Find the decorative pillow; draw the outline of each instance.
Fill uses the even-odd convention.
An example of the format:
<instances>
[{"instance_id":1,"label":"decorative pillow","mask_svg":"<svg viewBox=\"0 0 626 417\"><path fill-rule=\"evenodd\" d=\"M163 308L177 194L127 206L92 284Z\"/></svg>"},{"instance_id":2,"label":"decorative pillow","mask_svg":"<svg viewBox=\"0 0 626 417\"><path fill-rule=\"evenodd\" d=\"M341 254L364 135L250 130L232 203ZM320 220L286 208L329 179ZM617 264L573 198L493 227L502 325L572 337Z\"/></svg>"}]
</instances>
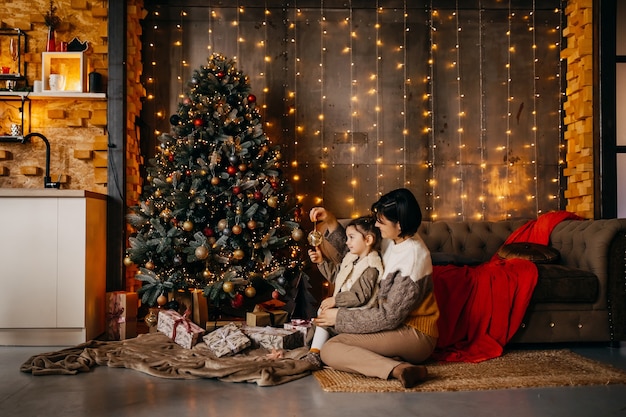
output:
<instances>
[{"instance_id":1,"label":"decorative pillow","mask_svg":"<svg viewBox=\"0 0 626 417\"><path fill-rule=\"evenodd\" d=\"M516 258L529 260L537 264L556 263L560 257L560 253L555 249L546 245L524 242L512 243L501 247L496 254L502 259L509 259Z\"/></svg>"}]
</instances>

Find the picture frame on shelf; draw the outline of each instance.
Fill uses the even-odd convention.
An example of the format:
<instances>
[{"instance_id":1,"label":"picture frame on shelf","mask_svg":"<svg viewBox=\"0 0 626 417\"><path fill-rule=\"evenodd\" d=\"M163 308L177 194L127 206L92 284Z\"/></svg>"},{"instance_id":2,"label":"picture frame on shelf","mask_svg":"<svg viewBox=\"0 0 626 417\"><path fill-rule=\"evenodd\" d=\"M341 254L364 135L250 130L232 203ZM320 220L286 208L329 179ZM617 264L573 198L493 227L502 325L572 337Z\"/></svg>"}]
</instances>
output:
<instances>
[{"instance_id":1,"label":"picture frame on shelf","mask_svg":"<svg viewBox=\"0 0 626 417\"><path fill-rule=\"evenodd\" d=\"M42 92L47 93L82 93L87 91L87 78L84 52L42 52Z\"/></svg>"}]
</instances>

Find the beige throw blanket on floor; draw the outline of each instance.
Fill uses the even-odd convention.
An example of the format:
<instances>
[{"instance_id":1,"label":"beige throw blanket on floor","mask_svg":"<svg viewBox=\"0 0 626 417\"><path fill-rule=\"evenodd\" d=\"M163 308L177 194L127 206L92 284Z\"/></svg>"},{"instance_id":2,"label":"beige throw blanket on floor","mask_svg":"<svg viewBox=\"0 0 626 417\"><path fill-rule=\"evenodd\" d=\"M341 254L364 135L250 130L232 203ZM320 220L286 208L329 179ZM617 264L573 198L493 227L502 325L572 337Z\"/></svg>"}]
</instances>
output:
<instances>
[{"instance_id":1,"label":"beige throw blanket on floor","mask_svg":"<svg viewBox=\"0 0 626 417\"><path fill-rule=\"evenodd\" d=\"M308 351L307 347L277 352L269 352L265 349L248 349L241 353L232 356L216 358L202 341L191 349L186 349L178 345L162 333L142 334L136 338L119 341L101 341L93 340L77 346L53 352L34 355L21 366L20 370L35 375L72 375L81 372L87 372L97 365L133 369L157 377L175 379L189 379L212 378L230 382L252 382L262 386L279 385L309 375L313 367L308 362L300 360Z\"/></svg>"}]
</instances>

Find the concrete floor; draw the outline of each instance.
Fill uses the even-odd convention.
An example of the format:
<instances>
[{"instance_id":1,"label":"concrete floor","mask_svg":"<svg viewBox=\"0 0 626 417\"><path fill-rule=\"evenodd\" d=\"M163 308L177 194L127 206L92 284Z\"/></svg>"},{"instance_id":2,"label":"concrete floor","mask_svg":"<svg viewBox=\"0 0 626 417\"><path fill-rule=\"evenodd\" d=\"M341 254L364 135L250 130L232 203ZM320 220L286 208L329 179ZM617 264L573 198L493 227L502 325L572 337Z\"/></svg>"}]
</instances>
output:
<instances>
[{"instance_id":1,"label":"concrete floor","mask_svg":"<svg viewBox=\"0 0 626 417\"><path fill-rule=\"evenodd\" d=\"M97 367L92 372L71 376L34 376L19 372L20 365L31 356L40 353L59 350L59 347L20 347L0 346L0 417L60 416L64 417L83 416L148 417L167 416L280 417L303 416L344 417L395 416L495 416L517 417L540 416L565 417L626 416L626 385L619 385L534 389L518 389L463 392L421 393L324 393L313 376L275 387L259 387L253 384L229 383L212 380L168 380L149 376L133 370ZM568 346L575 352L613 365L626 370L626 343L617 349L603 346Z\"/></svg>"}]
</instances>

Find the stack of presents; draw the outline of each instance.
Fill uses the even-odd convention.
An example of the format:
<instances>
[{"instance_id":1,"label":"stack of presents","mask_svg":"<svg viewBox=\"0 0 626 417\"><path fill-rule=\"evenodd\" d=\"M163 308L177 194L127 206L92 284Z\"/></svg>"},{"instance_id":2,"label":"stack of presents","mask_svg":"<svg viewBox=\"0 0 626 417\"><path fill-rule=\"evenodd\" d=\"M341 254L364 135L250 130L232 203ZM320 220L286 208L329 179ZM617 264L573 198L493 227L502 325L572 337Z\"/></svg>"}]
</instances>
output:
<instances>
[{"instance_id":1,"label":"stack of presents","mask_svg":"<svg viewBox=\"0 0 626 417\"><path fill-rule=\"evenodd\" d=\"M253 311L247 313L246 320L219 320L209 321L209 311L207 300L203 295L202 290L175 291L168 294L168 303L158 310L158 319L154 330L164 334L181 346L189 349L202 341L217 358L238 353L247 348L264 348L269 350L292 349L304 346L307 334L311 327L310 321L302 319L289 319L287 311L280 309L285 304L275 299L255 306ZM118 291L107 293L107 340L122 340L137 337L137 312L138 302L137 293Z\"/></svg>"}]
</instances>

